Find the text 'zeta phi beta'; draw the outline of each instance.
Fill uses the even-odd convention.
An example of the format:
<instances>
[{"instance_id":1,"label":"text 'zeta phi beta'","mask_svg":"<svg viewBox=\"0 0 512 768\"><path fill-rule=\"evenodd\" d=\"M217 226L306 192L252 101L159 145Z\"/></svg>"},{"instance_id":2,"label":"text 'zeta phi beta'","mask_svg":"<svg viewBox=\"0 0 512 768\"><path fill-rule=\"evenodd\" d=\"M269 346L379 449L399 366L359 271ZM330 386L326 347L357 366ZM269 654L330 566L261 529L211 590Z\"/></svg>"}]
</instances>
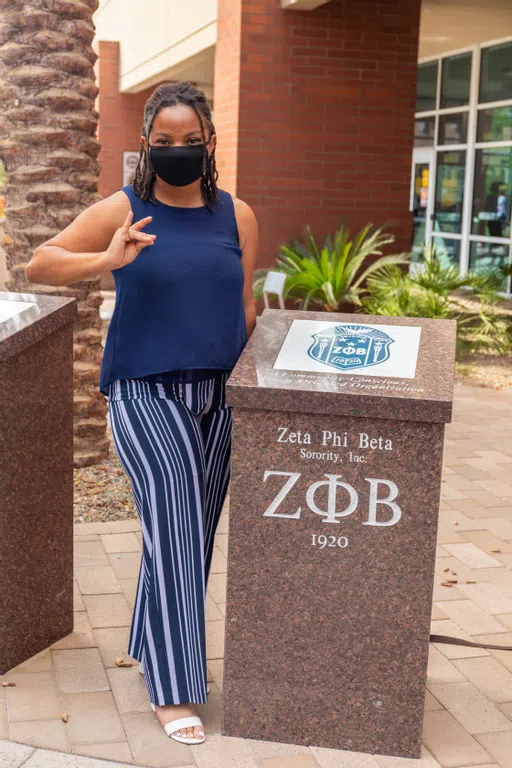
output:
<instances>
[{"instance_id":1,"label":"text 'zeta phi beta'","mask_svg":"<svg viewBox=\"0 0 512 768\"><path fill-rule=\"evenodd\" d=\"M357 511L360 506L360 491L346 481L342 472L324 472L317 481L305 486L301 472L266 470L262 480L271 484L278 490L263 513L267 517L290 519L300 519L302 512L302 505L292 512L284 510L286 505L285 501L292 488L302 489L304 501L309 511L321 517L324 523L337 523ZM307 459L317 462L338 464L367 463L368 452L393 451L393 440L361 433L351 436L346 433L339 434L324 430L318 435L319 450L314 450L315 434L293 431L279 426L276 442L296 444L298 449L297 459ZM365 504L363 525L386 527L397 525L402 516L402 511L397 501L399 493L398 486L392 480L368 476L364 478L368 500ZM305 453L300 444L312 445L313 449ZM276 481L277 477L284 478L281 482Z\"/></svg>"}]
</instances>

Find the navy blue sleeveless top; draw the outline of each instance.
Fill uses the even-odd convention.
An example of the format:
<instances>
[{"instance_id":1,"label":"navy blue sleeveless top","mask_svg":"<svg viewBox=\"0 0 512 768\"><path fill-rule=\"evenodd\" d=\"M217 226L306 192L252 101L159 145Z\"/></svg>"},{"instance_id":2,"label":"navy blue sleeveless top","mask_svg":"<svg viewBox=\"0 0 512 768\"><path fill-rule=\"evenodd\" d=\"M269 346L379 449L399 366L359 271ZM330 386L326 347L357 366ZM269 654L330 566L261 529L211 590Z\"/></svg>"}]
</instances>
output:
<instances>
[{"instance_id":1,"label":"navy blue sleeveless top","mask_svg":"<svg viewBox=\"0 0 512 768\"><path fill-rule=\"evenodd\" d=\"M100 376L100 392L108 396L109 384L118 379L137 378L170 371L199 370L232 370L247 341L247 335L243 297L244 275L233 199L228 192L220 190L213 212L205 206L189 208L171 206L159 201L155 204L139 199L130 184L121 188L130 199L134 222L148 216L153 217L143 230L156 235L156 241L142 250L133 262L112 271L116 288L116 301L106 340Z\"/></svg>"}]
</instances>

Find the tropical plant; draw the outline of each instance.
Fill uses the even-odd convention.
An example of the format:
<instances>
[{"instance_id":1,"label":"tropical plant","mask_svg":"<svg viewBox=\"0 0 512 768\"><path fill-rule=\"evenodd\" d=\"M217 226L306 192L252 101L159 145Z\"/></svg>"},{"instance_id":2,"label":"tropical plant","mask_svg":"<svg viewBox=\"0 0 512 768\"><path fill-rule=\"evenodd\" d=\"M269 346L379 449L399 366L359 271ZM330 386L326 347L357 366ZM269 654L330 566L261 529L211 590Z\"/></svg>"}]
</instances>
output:
<instances>
[{"instance_id":1,"label":"tropical plant","mask_svg":"<svg viewBox=\"0 0 512 768\"><path fill-rule=\"evenodd\" d=\"M456 267L443 265L434 247L424 248L414 272L405 276L396 265L386 266L368 278L361 308L362 312L375 315L421 317L444 319L455 319L457 323L457 346L459 354L468 351L482 351L506 354L512 352L512 323L495 309L499 299L498 291L502 283L502 275L495 271L478 274L471 272L461 278ZM468 298L472 296L478 300L477 310L470 307L463 297L453 293L461 288L469 288Z\"/></svg>"},{"instance_id":2,"label":"tropical plant","mask_svg":"<svg viewBox=\"0 0 512 768\"><path fill-rule=\"evenodd\" d=\"M448 296L454 291L467 286L471 286L474 281L473 275L461 276L459 268L441 258L439 252L432 244L428 247L424 246L421 250L419 261L414 264L414 280L416 284L427 290L431 290L436 294L442 296Z\"/></svg>"},{"instance_id":3,"label":"tropical plant","mask_svg":"<svg viewBox=\"0 0 512 768\"><path fill-rule=\"evenodd\" d=\"M76 467L102 462L108 454L106 405L96 386L102 357L102 321L99 309L102 300L100 279L84 280L69 286L46 286L26 281L25 266L35 248L52 237L74 220L83 209L101 199L98 189L100 144L96 135L99 115L95 108L95 99L98 94L94 65L98 57L92 46L95 31L93 16L99 5L98 0L67 0L63 2L24 3L19 0L0 0L0 94L1 112L0 163L5 181L1 194L5 198L4 243L9 278L5 290L26 293L38 293L73 297L77 299L78 311L74 326L74 412L75 416L74 461Z\"/></svg>"},{"instance_id":4,"label":"tropical plant","mask_svg":"<svg viewBox=\"0 0 512 768\"><path fill-rule=\"evenodd\" d=\"M506 279L510 276L512 276L512 263L508 263L510 264L501 264L498 268L498 272L501 277L501 279L506 281Z\"/></svg>"},{"instance_id":5,"label":"tropical plant","mask_svg":"<svg viewBox=\"0 0 512 768\"><path fill-rule=\"evenodd\" d=\"M361 296L364 282L375 272L384 268L408 263L408 256L404 254L382 256L382 248L395 240L394 236L383 232L382 228L375 228L371 223L364 227L352 238L348 230L342 225L333 236L328 235L322 247L318 246L308 225L305 229L304 242L295 241L290 245L282 245L273 270L284 272L287 276L283 295L294 299L301 309L307 309L311 305L329 311L338 311L344 304L361 305ZM259 270L254 283L255 297L260 297L267 270ZM371 263L367 263L368 258L376 256L381 257Z\"/></svg>"}]
</instances>

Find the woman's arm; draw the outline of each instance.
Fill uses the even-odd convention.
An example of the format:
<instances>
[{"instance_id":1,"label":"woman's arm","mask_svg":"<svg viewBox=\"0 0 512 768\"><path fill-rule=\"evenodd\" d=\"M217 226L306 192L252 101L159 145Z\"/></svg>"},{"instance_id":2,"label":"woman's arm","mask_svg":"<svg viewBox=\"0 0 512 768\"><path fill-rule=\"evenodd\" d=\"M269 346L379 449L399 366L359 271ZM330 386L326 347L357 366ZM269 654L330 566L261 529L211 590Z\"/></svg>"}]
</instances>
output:
<instances>
[{"instance_id":1,"label":"woman's arm","mask_svg":"<svg viewBox=\"0 0 512 768\"><path fill-rule=\"evenodd\" d=\"M254 213L248 204L237 198L233 197L242 253L242 264L244 271L244 303L247 332L249 338L256 325L256 307L253 292L253 274L255 266L258 243L258 224Z\"/></svg>"},{"instance_id":2,"label":"woman's arm","mask_svg":"<svg viewBox=\"0 0 512 768\"><path fill-rule=\"evenodd\" d=\"M70 284L99 276L102 271L108 271L109 267L105 266L105 253L109 246L115 232L123 223L131 208L129 199L124 192L120 191L92 205L81 212L72 223L54 237L44 242L36 248L25 268L26 277L29 282L58 286Z\"/></svg>"}]
</instances>

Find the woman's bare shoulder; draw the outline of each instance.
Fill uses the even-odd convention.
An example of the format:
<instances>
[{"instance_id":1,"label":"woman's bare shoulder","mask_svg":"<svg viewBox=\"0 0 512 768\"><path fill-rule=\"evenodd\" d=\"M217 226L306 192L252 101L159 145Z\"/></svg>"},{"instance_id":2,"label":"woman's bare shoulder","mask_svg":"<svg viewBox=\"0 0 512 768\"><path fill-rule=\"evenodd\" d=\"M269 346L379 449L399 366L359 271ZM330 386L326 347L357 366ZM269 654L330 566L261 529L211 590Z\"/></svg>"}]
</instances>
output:
<instances>
[{"instance_id":1,"label":"woman's bare shoulder","mask_svg":"<svg viewBox=\"0 0 512 768\"><path fill-rule=\"evenodd\" d=\"M256 218L253 209L244 201L236 196L232 194L231 197L232 197L236 216L243 221L248 223L256 220Z\"/></svg>"}]
</instances>

